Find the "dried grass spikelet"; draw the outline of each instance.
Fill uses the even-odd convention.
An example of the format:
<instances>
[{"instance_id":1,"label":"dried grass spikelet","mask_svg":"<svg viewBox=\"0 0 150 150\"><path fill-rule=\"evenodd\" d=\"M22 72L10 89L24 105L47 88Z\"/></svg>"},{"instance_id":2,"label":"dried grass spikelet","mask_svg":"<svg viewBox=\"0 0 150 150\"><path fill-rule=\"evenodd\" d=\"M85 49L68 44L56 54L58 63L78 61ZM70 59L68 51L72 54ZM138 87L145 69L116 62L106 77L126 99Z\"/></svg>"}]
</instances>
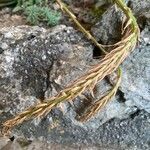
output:
<instances>
[{"instance_id":1,"label":"dried grass spikelet","mask_svg":"<svg viewBox=\"0 0 150 150\"><path fill-rule=\"evenodd\" d=\"M114 87L109 91L107 91L107 93L102 97L98 100L90 105L81 116L77 116L76 119L82 122L84 122L88 120L93 116L102 108L115 96L119 86L121 82L121 80L122 72L120 68L118 70L118 79Z\"/></svg>"},{"instance_id":2,"label":"dried grass spikelet","mask_svg":"<svg viewBox=\"0 0 150 150\"><path fill-rule=\"evenodd\" d=\"M139 36L139 29L135 19L130 9L124 4L122 0L114 0L118 7L120 7L126 15L127 21L123 31L124 33L123 37L121 41L111 46L112 50L111 52L106 54L104 58L100 61L100 63L91 68L87 73L75 81L70 85L67 87L54 97L52 97L43 102L29 108L23 112L19 114L14 118L7 121L3 124L4 128L4 132L6 132L16 125L20 124L21 123L26 120L36 117L40 117L45 115L51 111L51 109L55 107L60 103L67 100L72 100L86 90L91 90L93 86L94 87L96 83L101 81L106 76L110 74L116 70L123 61L135 47ZM120 82L120 74L119 77L118 81L112 90L99 101L98 99L98 101L94 103L93 107L90 107L83 117L80 118L82 122L82 120L86 120L94 114L108 102L116 93L116 89L117 89ZM61 2L60 0L58 1Z\"/></svg>"}]
</instances>

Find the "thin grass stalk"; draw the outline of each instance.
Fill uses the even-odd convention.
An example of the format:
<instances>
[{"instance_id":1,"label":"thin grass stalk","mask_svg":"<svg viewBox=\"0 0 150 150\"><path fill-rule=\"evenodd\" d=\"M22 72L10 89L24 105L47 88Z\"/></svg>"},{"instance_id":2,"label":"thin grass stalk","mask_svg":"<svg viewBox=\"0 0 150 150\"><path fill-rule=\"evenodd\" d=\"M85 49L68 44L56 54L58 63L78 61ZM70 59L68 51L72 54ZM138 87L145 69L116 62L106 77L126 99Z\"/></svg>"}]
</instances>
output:
<instances>
[{"instance_id":1,"label":"thin grass stalk","mask_svg":"<svg viewBox=\"0 0 150 150\"><path fill-rule=\"evenodd\" d=\"M85 34L87 38L93 42L105 55L107 53L105 49L103 48L104 46L103 45L98 43L96 39L90 34L90 32L85 29L79 22L76 18L76 17L65 5L61 0L56 0L56 1L60 6L60 7L62 10L63 11L67 13L77 26L80 31Z\"/></svg>"}]
</instances>

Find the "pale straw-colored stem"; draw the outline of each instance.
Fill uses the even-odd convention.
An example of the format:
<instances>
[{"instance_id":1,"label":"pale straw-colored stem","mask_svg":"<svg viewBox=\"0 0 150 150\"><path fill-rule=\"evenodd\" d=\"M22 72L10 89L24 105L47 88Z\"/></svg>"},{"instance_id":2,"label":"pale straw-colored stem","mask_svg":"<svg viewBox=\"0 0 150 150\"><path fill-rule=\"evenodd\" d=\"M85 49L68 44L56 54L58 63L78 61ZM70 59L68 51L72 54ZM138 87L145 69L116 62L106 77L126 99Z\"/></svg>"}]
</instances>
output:
<instances>
[{"instance_id":1,"label":"pale straw-colored stem","mask_svg":"<svg viewBox=\"0 0 150 150\"><path fill-rule=\"evenodd\" d=\"M87 38L93 42L105 55L107 53L105 49L104 49L102 44L99 44L95 38L90 34L90 32L85 29L79 22L76 18L76 17L65 5L61 0L56 0L58 4L59 4L61 9L63 10L61 11L65 11L74 22L77 26L80 31L85 34Z\"/></svg>"}]
</instances>

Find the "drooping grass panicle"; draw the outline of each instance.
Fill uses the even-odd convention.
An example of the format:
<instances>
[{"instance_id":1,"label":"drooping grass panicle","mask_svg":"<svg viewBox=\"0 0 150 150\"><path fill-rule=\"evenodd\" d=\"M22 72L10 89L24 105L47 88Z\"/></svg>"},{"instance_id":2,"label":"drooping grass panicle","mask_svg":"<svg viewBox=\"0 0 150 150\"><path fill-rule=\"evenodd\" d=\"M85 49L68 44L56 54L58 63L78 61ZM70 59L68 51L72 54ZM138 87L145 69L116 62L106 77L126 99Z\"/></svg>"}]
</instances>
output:
<instances>
[{"instance_id":1,"label":"drooping grass panicle","mask_svg":"<svg viewBox=\"0 0 150 150\"><path fill-rule=\"evenodd\" d=\"M34 117L43 116L50 112L52 108L56 107L57 105L58 104L64 101L68 100L72 100L76 97L78 96L86 90L90 90L91 88L95 86L96 83L101 81L105 76L109 75L116 70L119 66L135 47L138 40L139 34L139 29L131 10L128 8L122 0L114 0L118 7L122 9L122 10L126 16L127 20L127 24L125 26L124 30L124 34L121 41L111 46L112 50L112 51L106 54L104 58L100 61L100 63L91 68L87 73L76 80L70 85L65 88L65 89L61 91L55 96L48 99L44 102L38 104L29 108L23 112L19 114L14 118L7 121L3 124L4 126L4 131L6 131L10 129L14 126L21 123L26 120L30 119ZM101 100L97 100L94 104L94 105L90 107L80 119L82 120L86 120L90 118L93 115L100 109L107 104L108 101L115 95L119 85L121 81L121 74L118 74L118 80L110 92L104 96ZM59 0L55 0L60 4L61 8L63 6L61 1Z\"/></svg>"}]
</instances>

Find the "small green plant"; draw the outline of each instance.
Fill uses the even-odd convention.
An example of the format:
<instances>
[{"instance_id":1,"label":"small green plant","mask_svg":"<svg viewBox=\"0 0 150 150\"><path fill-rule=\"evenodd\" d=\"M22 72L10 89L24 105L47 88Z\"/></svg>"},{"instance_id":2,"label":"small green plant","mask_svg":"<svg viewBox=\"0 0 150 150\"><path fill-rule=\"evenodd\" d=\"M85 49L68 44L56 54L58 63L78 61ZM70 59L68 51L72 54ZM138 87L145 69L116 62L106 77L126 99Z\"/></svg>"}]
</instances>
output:
<instances>
[{"instance_id":1,"label":"small green plant","mask_svg":"<svg viewBox=\"0 0 150 150\"><path fill-rule=\"evenodd\" d=\"M20 11L24 11L23 12L27 17L27 21L34 25L40 23L38 22L43 21L47 23L47 25L52 26L57 25L59 22L61 15L59 12L55 11L48 7L48 1L46 0L18 0L17 2L17 6L15 7L14 12Z\"/></svg>"}]
</instances>

